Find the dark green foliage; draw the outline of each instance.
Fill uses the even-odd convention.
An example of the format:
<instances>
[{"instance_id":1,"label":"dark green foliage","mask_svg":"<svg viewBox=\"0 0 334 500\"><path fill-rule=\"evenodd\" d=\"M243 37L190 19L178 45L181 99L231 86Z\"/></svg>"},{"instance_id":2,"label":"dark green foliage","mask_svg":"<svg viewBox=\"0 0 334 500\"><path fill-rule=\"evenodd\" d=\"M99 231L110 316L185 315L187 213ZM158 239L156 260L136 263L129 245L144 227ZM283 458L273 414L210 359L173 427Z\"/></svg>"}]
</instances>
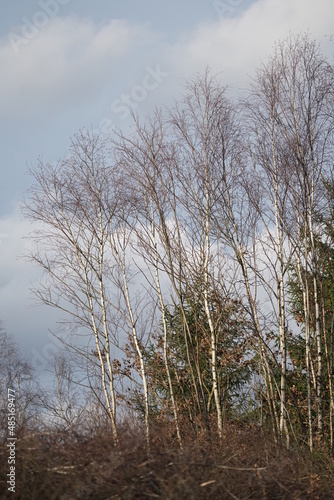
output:
<instances>
[{"instance_id":1,"label":"dark green foliage","mask_svg":"<svg viewBox=\"0 0 334 500\"><path fill-rule=\"evenodd\" d=\"M315 319L314 284L314 278L316 279L318 295L318 299L320 306L320 318L322 337L322 376L321 380L323 397L322 399L324 415L325 434L328 435L327 428L329 421L328 417L330 409L329 379L333 379L333 353L334 315L334 233L333 226L334 220L332 207L334 198L334 190L331 184L325 183L328 202L328 211L316 215L317 227L317 234L315 240L315 264L308 262L308 267L301 270L305 284L307 285L309 298L309 309L311 365L316 366L316 345L315 332L316 328ZM303 302L303 290L298 277L296 263L290 267L289 290L289 301L291 311L297 323L301 327L303 334L288 336L288 347L290 366L287 377L288 387L290 394L289 399L290 415L293 421L299 422L298 430L305 430L306 424L306 408L307 392L305 366L306 349L305 344L305 318ZM310 253L310 248L302 248L302 252ZM311 384L312 395L314 398L314 388ZM314 408L311 409L314 417Z\"/></svg>"},{"instance_id":2,"label":"dark green foliage","mask_svg":"<svg viewBox=\"0 0 334 500\"><path fill-rule=\"evenodd\" d=\"M193 296L189 295L183 302L183 313L180 306L176 305L166 308L167 338L167 356L176 403L181 415L192 420L199 415L209 415L215 411L211 363L211 339L208 321L201 296L194 292ZM242 406L248 404L247 385L251 375L252 356L247 325L243 312L242 304L236 299L221 296L218 292L212 290L210 298L210 313L214 323L217 347L217 368L219 393L225 416L238 415L242 410ZM163 332L159 331L146 351L146 357L152 394L152 413L157 415L167 411L170 415L170 393L165 365L163 345ZM194 385L194 379L199 396L197 400Z\"/></svg>"}]
</instances>

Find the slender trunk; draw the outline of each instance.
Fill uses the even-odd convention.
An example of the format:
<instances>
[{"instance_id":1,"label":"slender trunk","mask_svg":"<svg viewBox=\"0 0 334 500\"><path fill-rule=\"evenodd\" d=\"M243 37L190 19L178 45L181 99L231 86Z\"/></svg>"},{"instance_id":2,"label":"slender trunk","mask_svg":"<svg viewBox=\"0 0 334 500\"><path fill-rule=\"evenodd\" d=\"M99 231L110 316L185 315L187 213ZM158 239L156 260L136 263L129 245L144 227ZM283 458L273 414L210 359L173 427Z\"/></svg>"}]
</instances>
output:
<instances>
[{"instance_id":1,"label":"slender trunk","mask_svg":"<svg viewBox=\"0 0 334 500\"><path fill-rule=\"evenodd\" d=\"M317 263L312 224L311 215L309 212L309 226L311 245L312 264L313 284L314 303L315 311L315 328L317 356L316 389L317 417L317 431L319 436L321 437L323 433L322 399L322 386L321 382L322 376L322 350L321 333L320 310L318 294L317 273Z\"/></svg>"},{"instance_id":2,"label":"slender trunk","mask_svg":"<svg viewBox=\"0 0 334 500\"><path fill-rule=\"evenodd\" d=\"M79 266L82 270L84 277L84 282L86 289L86 294L88 301L88 305L97 353L100 365L102 387L107 407L107 412L110 419L112 430L114 446L118 446L118 437L116 423L116 401L112 368L110 364L108 365L109 375L109 392L108 388L104 356L101 349L100 342L100 333L97 325L94 311L93 296L92 290L93 286L87 272L87 262L86 265L82 258L82 254L77 242L77 239L73 233L70 225L67 220L66 215L62 209L62 214L64 218L68 232L69 232ZM101 239L100 243L99 264L99 274L97 277L103 292L102 279L102 267L104 251L104 247ZM104 304L102 300L101 304L103 309L104 335L106 341L106 320ZM101 210L100 213L100 232L102 228L101 221ZM109 343L108 334L107 339Z\"/></svg>"},{"instance_id":3,"label":"slender trunk","mask_svg":"<svg viewBox=\"0 0 334 500\"><path fill-rule=\"evenodd\" d=\"M155 271L156 283L158 295L162 317L162 321L164 334L163 347L165 367L167 376L169 389L171 400L173 413L174 417L177 436L180 447L182 450L182 442L179 424L178 413L174 395L174 392L169 366L167 348L167 331L166 312L161 290L160 283L159 273L158 268L158 254L157 245L154 222L152 200L151 201L151 232L152 242L154 247L155 265Z\"/></svg>"},{"instance_id":4,"label":"slender trunk","mask_svg":"<svg viewBox=\"0 0 334 500\"><path fill-rule=\"evenodd\" d=\"M121 263L121 268L123 277L124 291L124 296L129 316L131 327L133 340L139 360L140 366L140 372L142 379L144 395L145 421L145 429L147 452L150 453L150 439L149 416L149 409L148 386L143 353L140 344L136 327L136 322L134 318L129 292L127 278L126 274L125 257L125 235L124 233L123 247L122 249L123 253Z\"/></svg>"},{"instance_id":5,"label":"slender trunk","mask_svg":"<svg viewBox=\"0 0 334 500\"><path fill-rule=\"evenodd\" d=\"M279 336L280 340L281 362L280 398L280 433L281 439L284 432L288 443L287 424L286 393L286 378L287 356L286 333L286 329L285 300L284 279L283 243L283 231L281 223L279 219L279 214L277 194L278 185L275 186L275 212L278 250L279 270L279 276L277 286L278 317L279 323Z\"/></svg>"},{"instance_id":6,"label":"slender trunk","mask_svg":"<svg viewBox=\"0 0 334 500\"><path fill-rule=\"evenodd\" d=\"M311 365L310 367L311 360L310 337L310 329L309 306L309 294L307 277L306 275L304 280L303 278L299 253L297 251L297 267L299 280L303 293L304 325L305 323L305 362L306 372L307 394L307 402L308 424L308 429L309 433L308 437L309 447L312 452L313 449L313 439L312 416L312 406L311 383ZM307 248L305 248L306 255L305 256L305 265L307 265Z\"/></svg>"},{"instance_id":7,"label":"slender trunk","mask_svg":"<svg viewBox=\"0 0 334 500\"><path fill-rule=\"evenodd\" d=\"M174 264L172 258L170 238L169 237L165 219L161 211L159 209L159 215L163 238L164 245L167 255L169 270L169 274L173 288L176 294L180 311L181 318L186 350L186 355L193 387L194 387L195 399L199 413L201 413L201 405L198 387L196 381L192 361L191 363L188 338L191 342L191 335L186 315L183 304L181 275L182 271L181 263L183 258L181 244L181 237L176 212L175 206L173 206L174 219L177 231L178 255L178 261L179 267L178 276L175 276ZM203 399L204 397L204 393L198 366L196 366L199 383Z\"/></svg>"},{"instance_id":8,"label":"slender trunk","mask_svg":"<svg viewBox=\"0 0 334 500\"><path fill-rule=\"evenodd\" d=\"M267 390L268 400L272 415L274 435L279 428L279 421L276 407L275 402L275 397L273 384L269 362L267 356L266 347L259 321L256 306L255 306L249 282L248 273L246 265L242 251L240 248L238 253L241 264L246 287L247 294L255 327L260 341L261 356L264 363L263 367L264 367L265 384Z\"/></svg>"},{"instance_id":9,"label":"slender trunk","mask_svg":"<svg viewBox=\"0 0 334 500\"><path fill-rule=\"evenodd\" d=\"M114 446L118 446L118 439L116 425L116 416L112 408L116 409L115 406L114 390L111 377L110 380L110 384L112 403L110 403L110 398L107 386L106 376L105 363L101 349L100 345L99 334L94 315L93 308L92 297L90 291L88 291L88 298L90 306L91 312L91 319L94 333L96 349L97 351L100 364L101 372L101 376L102 386L104 393L107 406L108 414L111 422L114 444Z\"/></svg>"},{"instance_id":10,"label":"slender trunk","mask_svg":"<svg viewBox=\"0 0 334 500\"><path fill-rule=\"evenodd\" d=\"M321 303L322 315L323 337L325 354L326 360L326 365L328 377L329 395L330 400L329 409L329 420L330 442L330 447L333 451L333 410L334 406L333 393L333 378L331 369L331 365L330 352L328 348L328 344L326 324L326 315L324 299L323 294L322 295Z\"/></svg>"},{"instance_id":11,"label":"slender trunk","mask_svg":"<svg viewBox=\"0 0 334 500\"><path fill-rule=\"evenodd\" d=\"M275 401L275 396L272 377L266 350L267 348L265 343L263 334L258 317L256 304L255 303L251 289L245 257L239 238L239 232L235 220L231 204L228 186L226 184L226 192L228 209L234 233L235 241L231 241L233 249L236 255L237 260L240 265L245 284L248 301L250 307L252 320L260 343L260 351L264 373L264 380L266 388L268 404L271 415L274 434L276 436L279 429L279 421Z\"/></svg>"},{"instance_id":12,"label":"slender trunk","mask_svg":"<svg viewBox=\"0 0 334 500\"><path fill-rule=\"evenodd\" d=\"M107 322L107 316L105 302L105 297L103 279L103 271L104 251L103 247L104 233L102 223L102 214L100 209L100 245L99 268L99 278L98 276L100 291L100 302L102 313L103 330L105 342L105 352L109 375L110 384L110 391L112 403L112 409L114 417L116 418L116 401L114 387L114 377L112 365L110 355L110 349L109 334Z\"/></svg>"},{"instance_id":13,"label":"slender trunk","mask_svg":"<svg viewBox=\"0 0 334 500\"><path fill-rule=\"evenodd\" d=\"M101 370L101 381L107 407L107 411L111 422L114 446L118 446L118 438L116 424L116 402L113 377L113 372L110 365L109 380L109 392L106 377L105 363L100 345L99 330L97 326L94 311L92 291L92 286L87 273L87 269L80 255L79 248L75 244L75 248L77 259L83 271L88 300L92 326L94 335L95 343ZM100 255L100 260L103 255L103 248L101 244ZM76 241L74 237L72 241Z\"/></svg>"},{"instance_id":14,"label":"slender trunk","mask_svg":"<svg viewBox=\"0 0 334 500\"><path fill-rule=\"evenodd\" d=\"M334 373L333 370L333 361L334 351L333 347L334 327L334 313L333 313L331 326L330 335L330 342L329 363L329 369L330 375L332 382L332 392L333 390ZM334 447L333 439L334 441L334 394L332 394L330 412L331 431L332 441L331 439L332 447L332 451Z\"/></svg>"},{"instance_id":15,"label":"slender trunk","mask_svg":"<svg viewBox=\"0 0 334 500\"><path fill-rule=\"evenodd\" d=\"M208 294L209 284L209 273L208 269L210 250L210 222L209 213L210 197L208 188L207 186L206 191L205 237L205 248L204 271L204 302L205 310L209 326L211 338L211 359L212 383L214 395L217 414L217 423L219 439L222 440L223 427L223 423L221 406L218 388L217 371L217 341L216 334L209 308Z\"/></svg>"},{"instance_id":16,"label":"slender trunk","mask_svg":"<svg viewBox=\"0 0 334 500\"><path fill-rule=\"evenodd\" d=\"M280 341L281 359L281 370L280 393L280 432L281 438L287 427L287 421L286 398L286 377L287 355L286 340L285 317L285 304L284 289L282 271L282 267L281 265L280 274L278 289L278 296L279 318Z\"/></svg>"},{"instance_id":17,"label":"slender trunk","mask_svg":"<svg viewBox=\"0 0 334 500\"><path fill-rule=\"evenodd\" d=\"M277 286L277 303L278 309L279 331L281 358L280 402L280 436L282 437L285 432L287 444L289 439L287 428L286 388L287 347L286 342L286 330L285 301L284 278L283 238L283 226L282 219L279 207L278 188L279 190L279 174L276 159L274 135L274 124L273 117L271 117L271 135L272 157L274 168L274 177L273 181L274 185L274 204L277 242L279 267L279 276Z\"/></svg>"},{"instance_id":18,"label":"slender trunk","mask_svg":"<svg viewBox=\"0 0 334 500\"><path fill-rule=\"evenodd\" d=\"M322 368L321 343L320 309L319 307L317 283L317 261L315 247L313 228L313 221L312 217L314 202L314 180L315 166L313 144L313 134L310 122L308 129L308 139L311 156L311 165L309 166L306 160L300 137L296 100L295 87L293 89L294 121L298 154L297 159L301 167L302 171L304 198L306 205L305 236L305 252L307 252L307 235L310 239L312 266L311 270L313 281L314 304L315 308L315 328L317 357L317 372L315 377L316 393L317 427L318 434L321 438L323 431L322 406L322 390L321 386ZM305 260L306 269L307 271L307 260Z\"/></svg>"}]
</instances>

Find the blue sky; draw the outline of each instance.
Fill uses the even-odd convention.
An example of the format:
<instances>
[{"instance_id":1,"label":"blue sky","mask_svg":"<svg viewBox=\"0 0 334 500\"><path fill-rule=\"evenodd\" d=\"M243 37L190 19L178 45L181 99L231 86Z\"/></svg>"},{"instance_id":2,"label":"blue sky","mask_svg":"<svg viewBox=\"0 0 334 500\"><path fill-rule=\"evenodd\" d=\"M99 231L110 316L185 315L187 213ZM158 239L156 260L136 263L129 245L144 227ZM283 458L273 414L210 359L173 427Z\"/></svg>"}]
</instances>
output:
<instances>
[{"instance_id":1,"label":"blue sky","mask_svg":"<svg viewBox=\"0 0 334 500\"><path fill-rule=\"evenodd\" d=\"M208 66L216 73L220 72L222 81L230 86L235 94L247 88L248 77L271 51L274 41L286 37L291 32L308 32L318 40L329 61L334 62L334 43L328 35L334 34L334 8L332 0L175 0L167 2L156 0L95 1L81 0L17 0L0 4L0 144L1 164L0 231L0 316L7 330L20 344L27 359L35 359L37 352L46 351L51 342L46 332L54 328L58 314L44 307L31 307L30 285L39 279L38 271L20 258L30 243L23 238L31 229L20 213L20 202L31 181L26 173L28 165L33 164L39 155L50 163L65 155L70 138L81 127L104 128L115 125L126 130L130 125L129 112L130 103L142 118L156 106L167 105L181 95L183 82Z\"/></svg>"}]
</instances>

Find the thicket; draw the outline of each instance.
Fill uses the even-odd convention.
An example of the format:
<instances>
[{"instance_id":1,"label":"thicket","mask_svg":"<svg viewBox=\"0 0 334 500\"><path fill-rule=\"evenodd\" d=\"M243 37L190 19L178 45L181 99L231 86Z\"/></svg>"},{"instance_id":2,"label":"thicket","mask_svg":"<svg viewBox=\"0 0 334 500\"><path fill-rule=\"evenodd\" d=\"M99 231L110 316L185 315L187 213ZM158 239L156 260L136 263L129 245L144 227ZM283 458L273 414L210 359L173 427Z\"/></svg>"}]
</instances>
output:
<instances>
[{"instance_id":1,"label":"thicket","mask_svg":"<svg viewBox=\"0 0 334 500\"><path fill-rule=\"evenodd\" d=\"M133 130L126 136L120 130L107 137L81 130L72 140L69 155L54 166L41 160L29 170L35 181L23 206L25 217L34 223L34 247L28 258L44 270L44 279L33 291L40 302L62 310L64 318L56 333L68 354L55 357L55 393L43 396L44 417L53 430L47 440L69 441L76 466L65 477L87 481L87 491L95 491L90 481L100 481L101 498L146 498L140 494L166 498L302 498L328 498L334 441L334 331L333 132L334 118L333 69L309 35L292 36L276 45L272 57L256 71L247 96L236 103L228 97L228 90L208 71L188 82L184 96L169 111L158 110L143 123L133 114ZM79 450L92 445L89 433L104 441L103 462L98 466L98 444L91 458L96 471L90 475ZM47 473L51 483L61 472L52 458ZM38 462L44 437L33 436ZM290 482L288 468L296 472L296 481ZM141 446L145 446L142 465L137 451ZM117 471L117 484L112 483L112 471ZM133 485L128 475L131 466L134 474ZM61 453L61 447L55 444L56 456Z\"/></svg>"}]
</instances>

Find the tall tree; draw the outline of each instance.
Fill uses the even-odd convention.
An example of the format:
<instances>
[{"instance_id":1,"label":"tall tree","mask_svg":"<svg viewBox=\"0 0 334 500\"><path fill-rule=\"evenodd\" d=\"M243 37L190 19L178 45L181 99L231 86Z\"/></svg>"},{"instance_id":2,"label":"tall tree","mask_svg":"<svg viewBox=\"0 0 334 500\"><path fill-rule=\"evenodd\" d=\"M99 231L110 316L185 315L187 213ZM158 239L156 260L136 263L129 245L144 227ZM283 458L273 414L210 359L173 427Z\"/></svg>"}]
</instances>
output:
<instances>
[{"instance_id":1,"label":"tall tree","mask_svg":"<svg viewBox=\"0 0 334 500\"><path fill-rule=\"evenodd\" d=\"M85 335L87 330L92 333L95 346L89 351L83 346L82 353L85 358L90 357L99 361L101 381L107 409L113 432L115 444L117 443L116 414L116 401L112 352L112 345L117 346L117 337L113 334L111 326L112 316L106 304L113 303L113 298L108 285L108 278L113 271L109 248L109 236L120 226L117 217L121 198L117 194L118 182L117 169L107 162L105 146L101 138L82 132L76 136L72 142L68 158L55 165L48 164L40 160L36 167L30 170L35 182L24 205L24 213L29 220L36 223L33 237L36 242L36 248L29 257L44 270L46 279L34 291L39 300L66 313L66 319L72 330L81 332ZM74 348L78 350L81 344L77 344Z\"/></svg>"},{"instance_id":2,"label":"tall tree","mask_svg":"<svg viewBox=\"0 0 334 500\"><path fill-rule=\"evenodd\" d=\"M308 392L309 442L312 448L312 416L311 383L313 372L316 397L317 429L320 436L323 430L322 407L322 341L318 273L319 273L316 246L317 230L316 213L322 210L324 199L321 179L329 173L332 150L333 117L331 112L332 100L333 69L323 58L316 43L308 35L292 36L277 44L273 56L258 71L254 82L249 106L253 114L253 135L255 139L254 160L265 176L261 178L267 204L271 203L276 218L271 218L264 214L269 234L276 225L276 236L273 249L278 257L277 304L281 344L281 433L285 420L285 384L287 351L285 333L285 301L284 278L293 249L297 265L299 281L303 291L306 355L306 372ZM311 332L310 315L311 301L313 302L315 314L314 332L316 341L316 370L313 370L311 351ZM310 272L312 277L311 283L306 277ZM284 256L289 248L290 258Z\"/></svg>"}]
</instances>

